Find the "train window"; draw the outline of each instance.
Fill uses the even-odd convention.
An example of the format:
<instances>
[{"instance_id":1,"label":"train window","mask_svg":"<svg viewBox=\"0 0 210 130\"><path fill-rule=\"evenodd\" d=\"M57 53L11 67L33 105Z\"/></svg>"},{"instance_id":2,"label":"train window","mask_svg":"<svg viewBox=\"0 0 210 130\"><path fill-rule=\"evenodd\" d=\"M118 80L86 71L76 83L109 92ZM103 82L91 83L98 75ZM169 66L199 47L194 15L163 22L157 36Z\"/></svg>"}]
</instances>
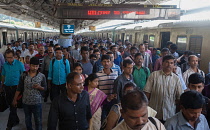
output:
<instances>
[{"instance_id":1,"label":"train window","mask_svg":"<svg viewBox=\"0 0 210 130\"><path fill-rule=\"evenodd\" d=\"M148 35L144 35L143 40L144 41L148 41Z\"/></svg>"},{"instance_id":2,"label":"train window","mask_svg":"<svg viewBox=\"0 0 210 130\"><path fill-rule=\"evenodd\" d=\"M149 38L149 47L154 47L154 43L155 37L154 35L150 35Z\"/></svg>"},{"instance_id":3,"label":"train window","mask_svg":"<svg viewBox=\"0 0 210 130\"><path fill-rule=\"evenodd\" d=\"M201 36L197 36L193 35L195 36L190 36L189 46L189 50L193 51L194 53L201 54L202 41L203 37Z\"/></svg>"},{"instance_id":4,"label":"train window","mask_svg":"<svg viewBox=\"0 0 210 130\"><path fill-rule=\"evenodd\" d=\"M186 50L187 44L187 36L177 36L177 44L179 52L182 53Z\"/></svg>"}]
</instances>

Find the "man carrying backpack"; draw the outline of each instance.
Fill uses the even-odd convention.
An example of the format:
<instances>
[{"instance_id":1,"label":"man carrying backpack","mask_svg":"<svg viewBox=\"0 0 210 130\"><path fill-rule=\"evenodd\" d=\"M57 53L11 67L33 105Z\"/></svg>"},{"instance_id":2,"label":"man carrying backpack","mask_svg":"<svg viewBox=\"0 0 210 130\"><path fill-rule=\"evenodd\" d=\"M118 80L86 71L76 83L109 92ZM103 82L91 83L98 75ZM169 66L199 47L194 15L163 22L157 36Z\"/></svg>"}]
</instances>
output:
<instances>
[{"instance_id":1,"label":"man carrying backpack","mask_svg":"<svg viewBox=\"0 0 210 130\"><path fill-rule=\"evenodd\" d=\"M134 58L135 65L133 69L133 77L134 83L141 89L139 90L143 90L146 84L148 78L150 74L150 70L146 67L143 67L142 65L144 61L144 59L143 54L139 53L137 53Z\"/></svg>"},{"instance_id":2,"label":"man carrying backpack","mask_svg":"<svg viewBox=\"0 0 210 130\"><path fill-rule=\"evenodd\" d=\"M61 93L59 92L65 92L66 90L66 77L70 72L70 67L69 63L67 59L63 58L63 53L61 48L56 48L55 51L55 59L51 60L49 67L48 78L48 86L50 90L50 97L51 101L57 96Z\"/></svg>"},{"instance_id":3,"label":"man carrying backpack","mask_svg":"<svg viewBox=\"0 0 210 130\"><path fill-rule=\"evenodd\" d=\"M18 96L22 91L23 95L23 100L22 98L24 112L25 114L25 121L27 129L28 130L32 130L32 121L31 123L32 114L33 114L35 122L35 129L38 130L42 130L42 98L41 91L44 91L46 88L46 80L45 75L39 72L38 73L39 65L39 59L36 57L34 57L30 59L30 69L28 72L24 72L21 76L18 87L17 88L13 101L13 106L16 107L17 107L17 100Z\"/></svg>"}]
</instances>

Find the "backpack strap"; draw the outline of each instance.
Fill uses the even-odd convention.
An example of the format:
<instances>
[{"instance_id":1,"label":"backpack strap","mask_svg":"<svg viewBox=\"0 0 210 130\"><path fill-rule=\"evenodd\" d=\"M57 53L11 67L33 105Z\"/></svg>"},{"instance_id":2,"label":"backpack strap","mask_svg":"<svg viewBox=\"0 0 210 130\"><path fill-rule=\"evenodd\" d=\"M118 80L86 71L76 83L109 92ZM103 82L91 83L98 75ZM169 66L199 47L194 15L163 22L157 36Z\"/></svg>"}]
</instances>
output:
<instances>
[{"instance_id":1,"label":"backpack strap","mask_svg":"<svg viewBox=\"0 0 210 130\"><path fill-rule=\"evenodd\" d=\"M155 125L156 129L158 130L157 124L153 117L148 117L148 119L153 123L151 124Z\"/></svg>"}]
</instances>

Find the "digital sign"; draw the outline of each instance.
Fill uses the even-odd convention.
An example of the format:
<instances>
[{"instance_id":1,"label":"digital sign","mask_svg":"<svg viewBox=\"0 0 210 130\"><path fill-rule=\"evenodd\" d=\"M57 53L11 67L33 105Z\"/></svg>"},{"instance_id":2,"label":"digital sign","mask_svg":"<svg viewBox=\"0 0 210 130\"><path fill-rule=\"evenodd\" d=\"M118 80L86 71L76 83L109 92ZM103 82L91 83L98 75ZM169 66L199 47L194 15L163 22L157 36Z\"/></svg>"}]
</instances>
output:
<instances>
[{"instance_id":1,"label":"digital sign","mask_svg":"<svg viewBox=\"0 0 210 130\"><path fill-rule=\"evenodd\" d=\"M74 32L74 25L62 24L62 29L61 27L62 33L63 34L73 34Z\"/></svg>"},{"instance_id":2,"label":"digital sign","mask_svg":"<svg viewBox=\"0 0 210 130\"><path fill-rule=\"evenodd\" d=\"M171 19L169 20L176 19L180 19L180 9L176 8L176 5L141 5L121 4L120 5L114 4L83 4L77 3L79 4L74 3L70 3L68 4L60 4L57 9L57 12L56 17L60 19L111 19L120 19L129 20L158 19Z\"/></svg>"}]
</instances>

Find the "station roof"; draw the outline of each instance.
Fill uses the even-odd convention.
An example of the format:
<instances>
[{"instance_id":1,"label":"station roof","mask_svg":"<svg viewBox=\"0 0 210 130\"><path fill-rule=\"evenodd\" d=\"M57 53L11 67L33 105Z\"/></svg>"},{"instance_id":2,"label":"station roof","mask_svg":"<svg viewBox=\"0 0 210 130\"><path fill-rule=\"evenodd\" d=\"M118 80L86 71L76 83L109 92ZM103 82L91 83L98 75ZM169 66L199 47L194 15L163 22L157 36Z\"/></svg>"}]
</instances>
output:
<instances>
[{"instance_id":1,"label":"station roof","mask_svg":"<svg viewBox=\"0 0 210 130\"><path fill-rule=\"evenodd\" d=\"M151 5L158 4L156 5L172 0L0 0L0 13L10 16L18 18L24 20L35 22L40 22L46 26L49 26L54 28L59 29L61 23L75 24L76 30L80 30L81 29L86 28L89 26L95 26L111 20L96 20L76 19L59 19L55 17L56 12L59 4L64 3L75 3L92 4L90 3L99 4L148 4L146 5L151 4Z\"/></svg>"}]
</instances>

